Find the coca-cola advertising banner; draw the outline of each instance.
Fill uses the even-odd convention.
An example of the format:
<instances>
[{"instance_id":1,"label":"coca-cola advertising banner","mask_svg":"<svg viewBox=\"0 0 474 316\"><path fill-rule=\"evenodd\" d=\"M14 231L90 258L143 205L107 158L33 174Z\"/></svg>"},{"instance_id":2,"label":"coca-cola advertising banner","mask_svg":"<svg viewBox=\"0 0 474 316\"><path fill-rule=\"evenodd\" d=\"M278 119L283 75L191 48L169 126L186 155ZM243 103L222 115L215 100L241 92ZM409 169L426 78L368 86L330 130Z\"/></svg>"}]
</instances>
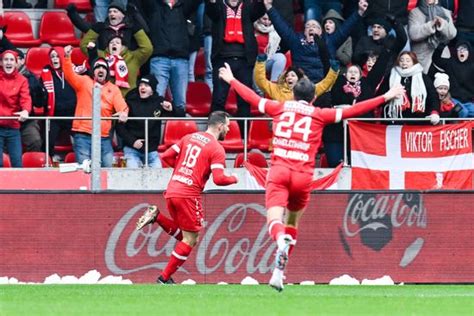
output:
<instances>
[{"instance_id":1,"label":"coca-cola advertising banner","mask_svg":"<svg viewBox=\"0 0 474 316\"><path fill-rule=\"evenodd\" d=\"M451 193L321 193L312 194L310 205L302 220L296 247L290 258L286 281L293 283L310 280L323 284L346 273L358 279L374 279L388 274L396 282L474 282L473 195ZM156 225L146 227L141 231L135 231L135 223L149 204L156 204L166 214L163 194L109 193L100 194L80 193L27 193L9 194L0 194L0 247L1 251L0 276L15 277L22 281L42 282L50 274L79 276L94 268L104 275L120 275L137 283L153 283L166 264L176 242ZM268 282L273 264L275 247L268 236L265 221L264 195L260 193L203 194L206 227L201 233L200 241L187 261L174 276L176 282L191 278L199 283L216 283L222 281L236 284L248 275L262 282Z\"/></svg>"}]
</instances>

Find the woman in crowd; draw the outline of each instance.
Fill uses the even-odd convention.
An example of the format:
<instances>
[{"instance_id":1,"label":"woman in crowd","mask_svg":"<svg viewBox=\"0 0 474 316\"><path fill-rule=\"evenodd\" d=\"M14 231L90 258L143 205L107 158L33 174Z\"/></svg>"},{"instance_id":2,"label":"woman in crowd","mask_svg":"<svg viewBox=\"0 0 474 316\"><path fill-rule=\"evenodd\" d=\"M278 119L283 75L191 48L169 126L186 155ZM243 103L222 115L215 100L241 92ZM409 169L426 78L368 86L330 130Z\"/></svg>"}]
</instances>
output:
<instances>
[{"instance_id":1,"label":"woman in crowd","mask_svg":"<svg viewBox=\"0 0 474 316\"><path fill-rule=\"evenodd\" d=\"M446 44L451 40L456 37L457 32L451 16L451 12L438 5L438 0L419 0L417 7L409 12L409 23L408 25L409 35L412 45L412 51L416 54L425 74L428 73L432 58L433 53L440 44Z\"/></svg>"},{"instance_id":2,"label":"woman in crowd","mask_svg":"<svg viewBox=\"0 0 474 316\"><path fill-rule=\"evenodd\" d=\"M391 70L389 78L385 78L384 83L385 88L381 91L387 91L389 87L392 87L400 82L406 89L406 94L402 97L396 98L384 106L383 111L384 118L422 118L429 117L430 121L433 125L438 124L440 119L439 114L439 100L432 81L428 76L423 73L423 67L419 62L415 52L404 51L399 54L395 65Z\"/></svg>"}]
</instances>

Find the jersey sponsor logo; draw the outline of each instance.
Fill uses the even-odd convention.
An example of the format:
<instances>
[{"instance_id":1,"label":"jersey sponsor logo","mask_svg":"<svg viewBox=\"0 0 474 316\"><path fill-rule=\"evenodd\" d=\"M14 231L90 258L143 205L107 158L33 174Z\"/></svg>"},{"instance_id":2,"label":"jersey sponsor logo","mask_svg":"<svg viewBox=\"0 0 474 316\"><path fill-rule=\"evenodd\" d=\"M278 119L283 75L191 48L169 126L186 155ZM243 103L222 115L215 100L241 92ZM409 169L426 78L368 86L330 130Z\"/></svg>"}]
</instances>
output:
<instances>
[{"instance_id":1,"label":"jersey sponsor logo","mask_svg":"<svg viewBox=\"0 0 474 316\"><path fill-rule=\"evenodd\" d=\"M211 139L201 134L196 133L191 136L191 140L193 140L201 142L205 144L209 143L211 140Z\"/></svg>"},{"instance_id":2,"label":"jersey sponsor logo","mask_svg":"<svg viewBox=\"0 0 474 316\"><path fill-rule=\"evenodd\" d=\"M190 176L193 174L193 170L185 167L183 166L179 168L178 171L180 173Z\"/></svg>"},{"instance_id":3,"label":"jersey sponsor logo","mask_svg":"<svg viewBox=\"0 0 474 316\"><path fill-rule=\"evenodd\" d=\"M315 107L306 105L300 102L294 101L288 101L284 103L284 111L289 111L299 113L305 115L311 115L315 112Z\"/></svg>"},{"instance_id":4,"label":"jersey sponsor logo","mask_svg":"<svg viewBox=\"0 0 474 316\"><path fill-rule=\"evenodd\" d=\"M283 158L289 159L302 161L306 162L309 161L309 155L300 151L288 150L281 148L275 148L274 151L274 155Z\"/></svg>"},{"instance_id":5,"label":"jersey sponsor logo","mask_svg":"<svg viewBox=\"0 0 474 316\"><path fill-rule=\"evenodd\" d=\"M193 180L187 177L180 175L173 175L172 178L173 181L176 181L190 186L193 185Z\"/></svg>"}]
</instances>

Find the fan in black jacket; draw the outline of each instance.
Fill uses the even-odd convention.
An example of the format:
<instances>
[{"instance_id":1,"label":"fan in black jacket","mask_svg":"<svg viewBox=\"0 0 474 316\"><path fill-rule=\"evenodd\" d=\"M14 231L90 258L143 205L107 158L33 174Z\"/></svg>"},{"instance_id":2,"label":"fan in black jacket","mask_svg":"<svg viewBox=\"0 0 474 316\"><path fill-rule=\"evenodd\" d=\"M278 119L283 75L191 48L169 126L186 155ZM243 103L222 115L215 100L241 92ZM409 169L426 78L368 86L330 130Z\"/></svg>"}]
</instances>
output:
<instances>
[{"instance_id":1,"label":"fan in black jacket","mask_svg":"<svg viewBox=\"0 0 474 316\"><path fill-rule=\"evenodd\" d=\"M180 109L174 108L170 102L166 101L156 93L155 89L157 82L153 75L146 75L139 80L138 87L132 90L127 94L126 99L129 109L129 117L163 117L184 116L184 113L177 113ZM126 159L128 168L138 168L145 165L145 120L129 120L125 123L119 123L116 127L118 135L122 138L124 145L123 151ZM161 162L157 150L161 136L161 120L148 120L148 166L156 168L161 168Z\"/></svg>"}]
</instances>

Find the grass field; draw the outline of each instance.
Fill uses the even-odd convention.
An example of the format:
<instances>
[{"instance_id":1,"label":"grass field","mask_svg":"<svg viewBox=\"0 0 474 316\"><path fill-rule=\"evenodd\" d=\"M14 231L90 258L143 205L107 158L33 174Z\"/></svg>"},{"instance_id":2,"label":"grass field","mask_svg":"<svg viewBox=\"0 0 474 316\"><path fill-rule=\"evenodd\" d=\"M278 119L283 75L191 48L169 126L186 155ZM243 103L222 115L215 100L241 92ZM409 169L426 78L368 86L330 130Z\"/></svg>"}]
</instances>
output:
<instances>
[{"instance_id":1,"label":"grass field","mask_svg":"<svg viewBox=\"0 0 474 316\"><path fill-rule=\"evenodd\" d=\"M265 285L254 286L230 285L177 285L173 286L153 285L0 285L0 315L244 315L248 316L259 315L474 315L474 285L415 285L393 286L329 286L325 285L305 286L294 285L286 286L284 292L279 293Z\"/></svg>"}]
</instances>

